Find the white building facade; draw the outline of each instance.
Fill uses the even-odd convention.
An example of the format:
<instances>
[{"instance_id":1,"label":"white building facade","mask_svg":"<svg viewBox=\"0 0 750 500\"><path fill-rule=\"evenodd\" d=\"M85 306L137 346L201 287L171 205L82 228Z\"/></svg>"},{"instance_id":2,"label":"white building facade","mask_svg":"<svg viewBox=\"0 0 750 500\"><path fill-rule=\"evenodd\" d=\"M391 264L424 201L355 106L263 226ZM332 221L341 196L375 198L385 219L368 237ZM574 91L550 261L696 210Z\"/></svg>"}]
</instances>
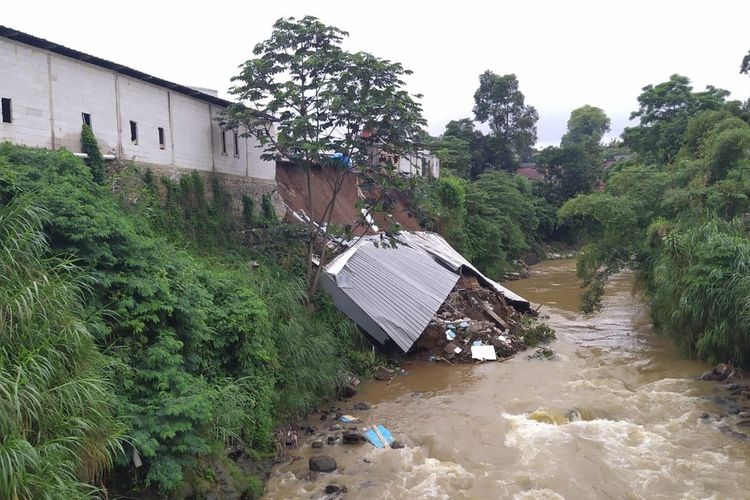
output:
<instances>
[{"instance_id":1,"label":"white building facade","mask_svg":"<svg viewBox=\"0 0 750 500\"><path fill-rule=\"evenodd\" d=\"M215 119L230 102L209 93L177 84L7 28L0 26L0 98L2 102L0 121L0 140L35 147L54 149L65 148L73 152L81 152L80 136L83 122L90 124L104 154L111 158L177 170L196 170L244 177L275 184L275 162L262 160L255 138L242 138L242 130L223 130Z\"/></svg>"}]
</instances>

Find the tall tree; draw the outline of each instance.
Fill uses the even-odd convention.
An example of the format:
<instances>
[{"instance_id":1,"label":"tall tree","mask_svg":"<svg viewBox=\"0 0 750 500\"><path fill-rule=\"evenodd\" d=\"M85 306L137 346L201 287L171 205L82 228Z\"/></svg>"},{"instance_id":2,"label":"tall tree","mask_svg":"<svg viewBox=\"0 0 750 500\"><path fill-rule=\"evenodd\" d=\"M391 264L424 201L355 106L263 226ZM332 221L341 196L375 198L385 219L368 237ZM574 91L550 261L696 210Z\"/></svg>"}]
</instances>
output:
<instances>
[{"instance_id":1,"label":"tall tree","mask_svg":"<svg viewBox=\"0 0 750 500\"><path fill-rule=\"evenodd\" d=\"M475 105L473 110L477 121L488 124L490 129L493 140L491 146L494 152L493 157L490 162L495 168L512 170L518 166L524 156L528 155L536 141L536 123L538 119L538 114L534 107L525 104L525 98L519 87L517 78L514 74L498 75L489 70L480 75L480 85L474 96Z\"/></svg>"},{"instance_id":2,"label":"tall tree","mask_svg":"<svg viewBox=\"0 0 750 500\"><path fill-rule=\"evenodd\" d=\"M561 141L561 146L572 145L581 145L588 148L593 149L599 148L604 134L610 130L610 120L601 108L585 105L572 111L567 124L568 129Z\"/></svg>"},{"instance_id":3,"label":"tall tree","mask_svg":"<svg viewBox=\"0 0 750 500\"><path fill-rule=\"evenodd\" d=\"M459 120L452 120L446 124L446 129L439 141L434 145L436 155L440 155L439 151L448 148L453 153L449 156L455 158L460 154L462 161L466 160L464 153L461 149L463 144L468 144L469 161L461 167L454 170L458 176L475 178L486 168L492 164L493 151L489 148L490 144L485 135L475 127L474 121L470 118L464 118ZM441 157L441 165L450 168L452 158L448 158L448 163L444 164Z\"/></svg>"},{"instance_id":4,"label":"tall tree","mask_svg":"<svg viewBox=\"0 0 750 500\"><path fill-rule=\"evenodd\" d=\"M537 156L537 160L545 175L545 195L549 201L558 204L581 193L589 193L596 187L601 177L603 160L601 140L609 129L610 121L602 109L588 105L572 110L567 131L562 138L560 147L549 147L541 151Z\"/></svg>"},{"instance_id":5,"label":"tall tree","mask_svg":"<svg viewBox=\"0 0 750 500\"><path fill-rule=\"evenodd\" d=\"M681 75L673 74L667 82L643 87L642 92L638 97L639 109L631 114L630 119L639 118L639 126L626 128L623 134L624 143L633 150L651 160L667 163L671 163L681 146L682 137L690 117L701 111L718 109L722 107L729 92L709 85L704 92L694 92L689 79Z\"/></svg>"},{"instance_id":6,"label":"tall tree","mask_svg":"<svg viewBox=\"0 0 750 500\"><path fill-rule=\"evenodd\" d=\"M411 151L424 123L417 95L411 95L405 90L402 78L411 73L400 65L363 52L350 53L341 49L341 42L349 33L323 23L315 17L307 16L301 19L282 18L275 23L270 38L256 45L253 51L255 57L242 64L240 74L232 79L237 85L230 90L241 102L228 108L222 119L223 127L243 126L260 141L266 159L284 159L295 163L307 172L309 206L307 268L309 291L315 292L320 271L325 264L327 247L322 244L317 271L313 266L313 256L318 236L326 237L337 198L351 165L366 165L373 140L393 154L404 155ZM313 193L310 170L321 168L330 188L330 193ZM313 198L325 195L327 203L322 215L313 213Z\"/></svg>"},{"instance_id":7,"label":"tall tree","mask_svg":"<svg viewBox=\"0 0 750 500\"><path fill-rule=\"evenodd\" d=\"M745 55L741 63L740 69L740 73L743 74L750 75L750 51L747 52L749 53Z\"/></svg>"}]
</instances>

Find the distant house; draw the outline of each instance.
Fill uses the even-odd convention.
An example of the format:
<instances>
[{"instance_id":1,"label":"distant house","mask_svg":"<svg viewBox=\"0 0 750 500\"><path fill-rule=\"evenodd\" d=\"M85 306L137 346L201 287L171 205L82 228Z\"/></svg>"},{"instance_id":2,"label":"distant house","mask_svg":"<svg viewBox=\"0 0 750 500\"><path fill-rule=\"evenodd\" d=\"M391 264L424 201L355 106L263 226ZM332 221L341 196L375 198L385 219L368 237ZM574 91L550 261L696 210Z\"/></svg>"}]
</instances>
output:
<instances>
[{"instance_id":1,"label":"distant house","mask_svg":"<svg viewBox=\"0 0 750 500\"><path fill-rule=\"evenodd\" d=\"M82 123L90 124L106 159L129 160L172 170L195 170L218 173L251 180L265 191L275 189L275 162L262 160L254 138L242 138L242 130L221 129L215 119L230 102L216 96L216 92L178 84L0 25L0 97L2 101L2 119L0 123L0 141L7 141L28 146L54 149L63 148L81 154L80 137Z\"/></svg>"},{"instance_id":2,"label":"distant house","mask_svg":"<svg viewBox=\"0 0 750 500\"><path fill-rule=\"evenodd\" d=\"M388 152L386 147L374 141L368 152L369 162L371 167L377 167L391 165L398 172L410 176L419 176L438 178L440 174L440 161L438 157L429 151L416 145L411 153L404 155L399 155Z\"/></svg>"},{"instance_id":3,"label":"distant house","mask_svg":"<svg viewBox=\"0 0 750 500\"><path fill-rule=\"evenodd\" d=\"M535 163L527 162L529 163L522 163L515 173L519 175L530 180L543 180L544 176L543 172L539 169Z\"/></svg>"}]
</instances>

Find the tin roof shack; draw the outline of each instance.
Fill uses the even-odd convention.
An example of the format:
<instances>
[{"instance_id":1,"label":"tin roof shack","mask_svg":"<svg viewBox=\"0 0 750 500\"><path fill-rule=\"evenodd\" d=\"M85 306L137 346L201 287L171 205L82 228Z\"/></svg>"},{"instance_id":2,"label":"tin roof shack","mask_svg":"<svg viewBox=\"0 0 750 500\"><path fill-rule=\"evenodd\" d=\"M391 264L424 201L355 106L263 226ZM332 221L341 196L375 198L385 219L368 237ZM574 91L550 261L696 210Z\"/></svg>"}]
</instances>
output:
<instances>
[{"instance_id":1,"label":"tin roof shack","mask_svg":"<svg viewBox=\"0 0 750 500\"><path fill-rule=\"evenodd\" d=\"M512 346L523 347L517 315L531 313L528 301L485 276L454 249L438 234L427 232L399 232L392 241L376 236L362 238L328 264L321 275L321 287L331 295L336 306L362 328L373 340L382 345L392 340L404 353L423 348L442 358L470 361L470 336L488 346L501 342L503 355L507 350L501 336ZM451 324L455 334L447 333Z\"/></svg>"}]
</instances>

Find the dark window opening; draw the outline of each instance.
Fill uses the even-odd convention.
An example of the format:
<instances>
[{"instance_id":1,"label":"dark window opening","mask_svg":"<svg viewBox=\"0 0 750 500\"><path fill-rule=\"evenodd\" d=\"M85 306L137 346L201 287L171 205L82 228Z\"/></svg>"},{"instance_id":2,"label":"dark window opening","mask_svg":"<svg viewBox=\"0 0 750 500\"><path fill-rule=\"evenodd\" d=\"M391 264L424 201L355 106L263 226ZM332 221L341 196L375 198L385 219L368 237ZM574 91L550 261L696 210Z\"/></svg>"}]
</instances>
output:
<instances>
[{"instance_id":1,"label":"dark window opening","mask_svg":"<svg viewBox=\"0 0 750 500\"><path fill-rule=\"evenodd\" d=\"M165 149L165 139L164 130L162 127L158 127L158 136L160 149Z\"/></svg>"},{"instance_id":2,"label":"dark window opening","mask_svg":"<svg viewBox=\"0 0 750 500\"><path fill-rule=\"evenodd\" d=\"M1 105L2 123L12 123L12 106L10 98L1 98Z\"/></svg>"},{"instance_id":3,"label":"dark window opening","mask_svg":"<svg viewBox=\"0 0 750 500\"><path fill-rule=\"evenodd\" d=\"M138 139L137 122L131 120L130 123L130 132L131 140L132 144L137 145L138 143Z\"/></svg>"},{"instance_id":4,"label":"dark window opening","mask_svg":"<svg viewBox=\"0 0 750 500\"><path fill-rule=\"evenodd\" d=\"M82 113L82 120L84 124L89 126L89 127L93 126L91 124L91 114L87 113Z\"/></svg>"},{"instance_id":5,"label":"dark window opening","mask_svg":"<svg viewBox=\"0 0 750 500\"><path fill-rule=\"evenodd\" d=\"M238 134L236 131L233 133L234 155L235 157L239 157L239 147L238 138Z\"/></svg>"},{"instance_id":6,"label":"dark window opening","mask_svg":"<svg viewBox=\"0 0 750 500\"><path fill-rule=\"evenodd\" d=\"M226 155L227 153L226 140L226 132L225 130L221 130L221 136L222 150L222 154Z\"/></svg>"}]
</instances>

